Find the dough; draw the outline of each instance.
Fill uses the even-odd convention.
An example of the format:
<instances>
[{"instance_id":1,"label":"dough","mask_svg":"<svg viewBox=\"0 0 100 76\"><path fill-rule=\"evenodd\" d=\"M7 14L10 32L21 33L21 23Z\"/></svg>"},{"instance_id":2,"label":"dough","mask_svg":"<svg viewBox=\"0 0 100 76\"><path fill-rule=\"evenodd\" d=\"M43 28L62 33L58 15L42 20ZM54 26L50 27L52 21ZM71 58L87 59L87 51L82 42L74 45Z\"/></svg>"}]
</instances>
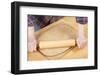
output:
<instances>
[{"instance_id":1,"label":"dough","mask_svg":"<svg viewBox=\"0 0 100 76\"><path fill-rule=\"evenodd\" d=\"M62 21L62 23L60 19L60 21L58 21L47 26L47 27L40 30L39 33L36 34L38 41L57 41L64 40L75 39L76 35L75 33L75 29L70 26ZM59 53L63 52L69 48L70 47L66 47L62 48L54 48L39 50L46 55L50 55L48 56L52 55L50 56L55 55Z\"/></svg>"}]
</instances>

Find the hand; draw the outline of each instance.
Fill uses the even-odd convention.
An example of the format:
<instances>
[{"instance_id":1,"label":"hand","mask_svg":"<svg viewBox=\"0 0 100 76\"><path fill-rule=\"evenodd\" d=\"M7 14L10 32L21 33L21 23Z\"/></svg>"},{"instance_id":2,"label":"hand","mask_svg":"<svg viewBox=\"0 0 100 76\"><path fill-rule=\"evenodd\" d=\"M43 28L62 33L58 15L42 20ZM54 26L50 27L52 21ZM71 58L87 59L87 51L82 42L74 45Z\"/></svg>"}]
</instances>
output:
<instances>
[{"instance_id":1,"label":"hand","mask_svg":"<svg viewBox=\"0 0 100 76\"><path fill-rule=\"evenodd\" d=\"M85 37L81 34L81 35L78 36L76 41L77 43L78 48L83 48L86 44L87 41Z\"/></svg>"},{"instance_id":2,"label":"hand","mask_svg":"<svg viewBox=\"0 0 100 76\"><path fill-rule=\"evenodd\" d=\"M34 27L32 26L30 27L28 27L28 50L29 52L33 52L36 51L37 46L37 42L35 36Z\"/></svg>"}]
</instances>

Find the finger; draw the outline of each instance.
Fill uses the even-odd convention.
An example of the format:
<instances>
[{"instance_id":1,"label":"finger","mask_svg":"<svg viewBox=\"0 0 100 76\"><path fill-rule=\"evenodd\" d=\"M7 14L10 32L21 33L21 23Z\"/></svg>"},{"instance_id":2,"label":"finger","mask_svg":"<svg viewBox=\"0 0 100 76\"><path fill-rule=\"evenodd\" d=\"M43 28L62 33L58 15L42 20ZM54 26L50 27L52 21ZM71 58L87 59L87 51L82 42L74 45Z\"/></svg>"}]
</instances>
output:
<instances>
[{"instance_id":1,"label":"finger","mask_svg":"<svg viewBox=\"0 0 100 76\"><path fill-rule=\"evenodd\" d=\"M33 52L36 51L36 47L37 47L35 43L30 42L29 44L28 42L28 50L29 52Z\"/></svg>"},{"instance_id":2,"label":"finger","mask_svg":"<svg viewBox=\"0 0 100 76\"><path fill-rule=\"evenodd\" d=\"M77 38L77 42L76 40L78 48L80 48L80 43L78 39Z\"/></svg>"}]
</instances>

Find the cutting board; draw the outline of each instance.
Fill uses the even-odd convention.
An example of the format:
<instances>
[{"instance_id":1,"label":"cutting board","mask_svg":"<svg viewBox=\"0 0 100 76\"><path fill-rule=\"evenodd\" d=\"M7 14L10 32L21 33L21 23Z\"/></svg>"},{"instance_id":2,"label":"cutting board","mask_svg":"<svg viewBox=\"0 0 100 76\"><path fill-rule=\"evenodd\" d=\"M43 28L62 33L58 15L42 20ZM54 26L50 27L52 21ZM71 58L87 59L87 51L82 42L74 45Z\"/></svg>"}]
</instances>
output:
<instances>
[{"instance_id":1,"label":"cutting board","mask_svg":"<svg viewBox=\"0 0 100 76\"><path fill-rule=\"evenodd\" d=\"M40 31L35 32L36 37L38 41L54 41L65 40L72 39L76 39L77 28L77 24L75 18L76 17L72 17L70 16L68 17L64 17L61 19L47 26L42 29L38 30ZM28 60L51 60L66 59L72 59L87 58L88 56L87 44L84 48L80 49L76 46L75 47L71 47L57 48L43 49L32 53L28 53ZM87 26L89 25L85 24L87 25L84 25L84 30L87 38L88 38L87 35L87 29L88 31Z\"/></svg>"}]
</instances>

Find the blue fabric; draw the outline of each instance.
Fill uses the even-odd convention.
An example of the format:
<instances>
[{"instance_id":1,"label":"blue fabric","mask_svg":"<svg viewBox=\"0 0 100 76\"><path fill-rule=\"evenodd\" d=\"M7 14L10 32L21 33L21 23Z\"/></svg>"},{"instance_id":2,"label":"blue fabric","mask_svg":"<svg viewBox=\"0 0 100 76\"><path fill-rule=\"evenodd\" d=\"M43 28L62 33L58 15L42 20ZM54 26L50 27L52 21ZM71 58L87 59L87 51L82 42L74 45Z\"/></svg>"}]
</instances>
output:
<instances>
[{"instance_id":1,"label":"blue fabric","mask_svg":"<svg viewBox=\"0 0 100 76\"><path fill-rule=\"evenodd\" d=\"M88 22L88 18L86 17L76 17L76 22L82 24L86 24Z\"/></svg>"}]
</instances>

